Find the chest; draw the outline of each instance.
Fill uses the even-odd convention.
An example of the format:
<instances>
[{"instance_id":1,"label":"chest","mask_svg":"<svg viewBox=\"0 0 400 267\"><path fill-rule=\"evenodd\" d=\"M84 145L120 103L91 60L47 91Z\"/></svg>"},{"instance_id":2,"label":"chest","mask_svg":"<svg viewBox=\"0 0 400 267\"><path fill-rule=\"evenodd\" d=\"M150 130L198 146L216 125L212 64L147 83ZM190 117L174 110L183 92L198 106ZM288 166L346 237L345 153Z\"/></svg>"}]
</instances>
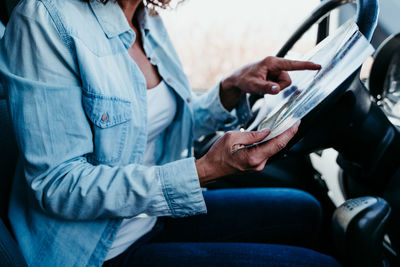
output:
<instances>
[{"instance_id":1,"label":"chest","mask_svg":"<svg viewBox=\"0 0 400 267\"><path fill-rule=\"evenodd\" d=\"M140 61L132 57L129 51L122 44L120 49L115 49L109 53L94 53L85 45L77 43L76 48L83 91L82 100L85 111L92 126L94 150L90 157L91 163L105 163L111 165L122 164L141 161L146 147L147 140L148 126L147 80L145 74L151 72L142 71ZM186 106L185 100L191 97L190 89L183 71L177 63L176 59L171 57L164 47L154 45L147 51L151 54L150 58L156 58L160 60L154 65L146 58L147 62L155 73L160 75L176 97L178 102ZM184 116L182 112L177 112L179 118L192 117L188 114ZM190 123L186 123L184 129L191 129ZM184 110L182 106L179 110Z\"/></svg>"},{"instance_id":2,"label":"chest","mask_svg":"<svg viewBox=\"0 0 400 267\"><path fill-rule=\"evenodd\" d=\"M146 80L146 88L149 89L156 87L160 82L161 78L159 74L156 66L152 64L141 46L139 41L135 41L135 42L132 47L127 51L129 55L132 59L138 66Z\"/></svg>"}]
</instances>

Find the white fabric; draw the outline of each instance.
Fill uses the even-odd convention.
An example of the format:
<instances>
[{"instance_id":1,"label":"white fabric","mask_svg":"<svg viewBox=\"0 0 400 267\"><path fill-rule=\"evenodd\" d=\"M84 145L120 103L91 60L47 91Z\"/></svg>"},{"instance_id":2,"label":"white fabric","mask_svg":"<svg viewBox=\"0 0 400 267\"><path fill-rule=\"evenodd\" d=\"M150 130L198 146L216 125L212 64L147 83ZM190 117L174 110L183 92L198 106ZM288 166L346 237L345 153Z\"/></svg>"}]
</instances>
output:
<instances>
[{"instance_id":1,"label":"white fabric","mask_svg":"<svg viewBox=\"0 0 400 267\"><path fill-rule=\"evenodd\" d=\"M147 147L144 156L144 165L150 166L155 165L154 159L154 155L155 143L158 137L170 124L173 120L176 113L177 107L177 103L173 91L168 87L163 80L160 84L153 88L154 89L147 90L147 95L148 129L148 134Z\"/></svg>"},{"instance_id":2,"label":"white fabric","mask_svg":"<svg viewBox=\"0 0 400 267\"><path fill-rule=\"evenodd\" d=\"M144 156L144 165L150 166L155 165L155 160L154 156L155 148L155 143L158 137L170 124L173 120L177 109L177 104L174 93L162 80L159 85L147 91L148 121L148 136L147 147ZM145 215L140 215L135 217L123 220L119 228L116 236L107 255L105 260L111 259L122 253L131 245L141 237L150 231L154 226L157 220L157 217L149 217Z\"/></svg>"}]
</instances>

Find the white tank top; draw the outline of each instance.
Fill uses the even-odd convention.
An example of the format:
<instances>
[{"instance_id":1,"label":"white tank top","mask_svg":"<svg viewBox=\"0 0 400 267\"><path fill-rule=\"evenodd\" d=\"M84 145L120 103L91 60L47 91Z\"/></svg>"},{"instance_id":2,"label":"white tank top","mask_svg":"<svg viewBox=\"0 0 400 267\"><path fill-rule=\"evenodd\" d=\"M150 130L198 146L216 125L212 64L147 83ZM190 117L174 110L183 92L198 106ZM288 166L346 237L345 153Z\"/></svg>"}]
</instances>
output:
<instances>
[{"instance_id":1,"label":"white tank top","mask_svg":"<svg viewBox=\"0 0 400 267\"><path fill-rule=\"evenodd\" d=\"M172 90L166 85L164 81L161 81L159 85L147 91L148 129L148 137L146 150L144 156L144 165L151 166L155 165L155 160L154 156L155 148L155 143L160 134L171 124L175 116L177 108L177 104L175 96ZM131 245L141 237L150 231L154 226L157 220L157 217L151 217L140 215L132 218L124 219L121 224L105 260L111 259L122 253Z\"/></svg>"}]
</instances>

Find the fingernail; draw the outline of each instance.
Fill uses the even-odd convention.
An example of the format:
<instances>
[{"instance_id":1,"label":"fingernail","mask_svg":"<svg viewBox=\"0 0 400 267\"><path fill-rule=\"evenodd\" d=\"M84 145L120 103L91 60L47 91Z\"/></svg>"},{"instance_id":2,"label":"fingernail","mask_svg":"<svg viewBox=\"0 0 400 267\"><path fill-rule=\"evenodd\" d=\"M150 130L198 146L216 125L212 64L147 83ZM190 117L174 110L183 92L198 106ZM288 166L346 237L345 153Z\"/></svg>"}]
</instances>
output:
<instances>
[{"instance_id":1,"label":"fingernail","mask_svg":"<svg viewBox=\"0 0 400 267\"><path fill-rule=\"evenodd\" d=\"M277 85L273 85L275 86L271 86L273 87L271 88L273 92L277 92L279 87Z\"/></svg>"},{"instance_id":2,"label":"fingernail","mask_svg":"<svg viewBox=\"0 0 400 267\"><path fill-rule=\"evenodd\" d=\"M301 120L300 120L296 122L295 124L296 128L297 126L298 128L301 123Z\"/></svg>"}]
</instances>

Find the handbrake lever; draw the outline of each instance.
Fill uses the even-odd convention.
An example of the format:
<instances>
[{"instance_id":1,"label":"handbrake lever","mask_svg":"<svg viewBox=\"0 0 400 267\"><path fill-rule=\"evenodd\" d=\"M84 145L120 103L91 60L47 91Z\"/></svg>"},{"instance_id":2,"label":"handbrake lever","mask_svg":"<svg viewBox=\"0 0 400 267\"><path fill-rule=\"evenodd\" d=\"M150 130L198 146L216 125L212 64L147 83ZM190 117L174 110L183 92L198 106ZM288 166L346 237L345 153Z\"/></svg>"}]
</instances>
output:
<instances>
[{"instance_id":1,"label":"handbrake lever","mask_svg":"<svg viewBox=\"0 0 400 267\"><path fill-rule=\"evenodd\" d=\"M390 206L384 199L377 197L363 197L354 199L347 201L338 208L333 215L333 237L336 249L342 262L347 266L361 266L365 267L372 266L384 266L383 244L386 225L390 216L391 210Z\"/></svg>"}]
</instances>

